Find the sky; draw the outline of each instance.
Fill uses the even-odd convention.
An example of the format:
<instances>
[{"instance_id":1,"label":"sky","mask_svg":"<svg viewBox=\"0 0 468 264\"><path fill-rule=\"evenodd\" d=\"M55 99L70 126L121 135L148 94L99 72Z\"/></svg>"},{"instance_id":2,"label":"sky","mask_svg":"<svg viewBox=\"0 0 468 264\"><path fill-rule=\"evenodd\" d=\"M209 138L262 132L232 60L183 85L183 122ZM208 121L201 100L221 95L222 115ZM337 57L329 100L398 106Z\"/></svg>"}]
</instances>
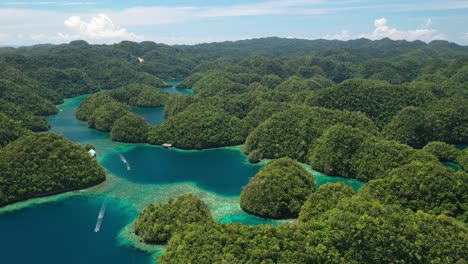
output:
<instances>
[{"instance_id":1,"label":"sky","mask_svg":"<svg viewBox=\"0 0 468 264\"><path fill-rule=\"evenodd\" d=\"M261 1L249 0L193 0L187 1L171 0L82 0L28 0L22 1L0 0L0 46L17 46L47 43L59 44L82 38L90 43L115 43L123 40L140 41L152 41L169 44L192 44L210 42L229 41L273 36L286 38L347 40L359 38L380 39L386 37L396 40L403 39L410 41L417 40L428 42L438 39L446 40L468 46L468 1L458 0L435 1L431 0L397 0L393 1L375 0L267 0Z\"/></svg>"}]
</instances>

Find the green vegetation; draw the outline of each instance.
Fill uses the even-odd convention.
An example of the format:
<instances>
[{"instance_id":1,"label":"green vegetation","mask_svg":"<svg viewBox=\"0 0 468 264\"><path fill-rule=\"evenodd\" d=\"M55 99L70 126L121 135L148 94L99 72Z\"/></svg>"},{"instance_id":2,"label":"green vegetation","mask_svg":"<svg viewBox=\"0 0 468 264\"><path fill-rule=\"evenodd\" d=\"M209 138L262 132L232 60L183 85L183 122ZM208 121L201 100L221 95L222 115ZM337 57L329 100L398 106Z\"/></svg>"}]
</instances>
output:
<instances>
[{"instance_id":1,"label":"green vegetation","mask_svg":"<svg viewBox=\"0 0 468 264\"><path fill-rule=\"evenodd\" d=\"M310 145L328 128L334 124L341 123L364 129L372 133L378 132L372 121L364 115L360 113L326 109L322 108L300 107L291 107L291 108L273 115L250 133L244 146L244 150L249 153L257 149L263 158L278 158L283 156L287 156L299 161L303 162L307 160Z\"/></svg>"},{"instance_id":2,"label":"green vegetation","mask_svg":"<svg viewBox=\"0 0 468 264\"><path fill-rule=\"evenodd\" d=\"M154 87L144 84L130 84L125 86L101 93L94 94L84 100L76 111L76 117L80 120L88 122L88 126L97 130L105 132L113 132L111 136L113 140L134 143L145 143L149 126L146 121L138 116L131 113L129 105L141 107L162 107L168 99L168 94ZM113 129L114 124L118 126L114 131ZM128 125L133 125L133 127L128 127Z\"/></svg>"},{"instance_id":3,"label":"green vegetation","mask_svg":"<svg viewBox=\"0 0 468 264\"><path fill-rule=\"evenodd\" d=\"M47 133L43 134L33 134L22 137L0 149L0 198L0 205L6 204L34 197L46 195L88 187L104 181L105 177L104 169L99 165L95 159L88 154L86 150L79 145L72 143L63 137Z\"/></svg>"},{"instance_id":4,"label":"green vegetation","mask_svg":"<svg viewBox=\"0 0 468 264\"><path fill-rule=\"evenodd\" d=\"M420 161L436 161L436 157L427 152L416 150L406 145L393 141L389 141L372 135L360 129L340 124L338 124L329 128L315 143L311 145L310 156L310 164L312 168L326 173L330 175L337 175L356 179L366 182L373 179L385 177L390 170L417 160Z\"/></svg>"},{"instance_id":5,"label":"green vegetation","mask_svg":"<svg viewBox=\"0 0 468 264\"><path fill-rule=\"evenodd\" d=\"M466 171L468 171L468 148L466 148L459 154L457 158L457 162L461 167L463 169Z\"/></svg>"},{"instance_id":6,"label":"green vegetation","mask_svg":"<svg viewBox=\"0 0 468 264\"><path fill-rule=\"evenodd\" d=\"M309 196L307 200L302 207L298 219L301 222L306 222L320 217L320 215L334 208L339 204L342 199L350 199L354 195L354 191L348 186L342 183L328 183L323 185L315 192Z\"/></svg>"},{"instance_id":7,"label":"green vegetation","mask_svg":"<svg viewBox=\"0 0 468 264\"><path fill-rule=\"evenodd\" d=\"M207 205L193 195L188 194L179 197L175 200L171 200L166 204L152 204L143 210L143 211L135 222L135 233L141 237L145 242L156 243L163 243L168 241L176 232L180 232L188 228L191 224L200 225L204 225L212 222L211 214Z\"/></svg>"},{"instance_id":8,"label":"green vegetation","mask_svg":"<svg viewBox=\"0 0 468 264\"><path fill-rule=\"evenodd\" d=\"M4 101L5 100L0 99L0 112L12 119L21 122L21 125L26 128L35 132L40 132L49 130L49 125L44 118L45 117L37 116L33 115L31 112L27 111L13 103Z\"/></svg>"},{"instance_id":9,"label":"green vegetation","mask_svg":"<svg viewBox=\"0 0 468 264\"><path fill-rule=\"evenodd\" d=\"M96 64L91 67L90 73L92 78L104 89L113 89L119 87L123 85L130 84L132 80L138 77L138 73L134 67L129 62L115 59L105 60Z\"/></svg>"},{"instance_id":10,"label":"green vegetation","mask_svg":"<svg viewBox=\"0 0 468 264\"><path fill-rule=\"evenodd\" d=\"M35 93L30 91L22 86L16 84L12 82L0 79L0 99L3 99L4 101L12 103L20 107L26 111L30 112L35 115L49 115L54 114L58 112L58 110L51 102Z\"/></svg>"},{"instance_id":11,"label":"green vegetation","mask_svg":"<svg viewBox=\"0 0 468 264\"><path fill-rule=\"evenodd\" d=\"M195 83L199 81L202 77L203 79L203 74L201 73L194 73L189 77L185 79L176 85L177 88L189 88L191 89Z\"/></svg>"},{"instance_id":12,"label":"green vegetation","mask_svg":"<svg viewBox=\"0 0 468 264\"><path fill-rule=\"evenodd\" d=\"M403 85L392 85L383 81L357 79L355 80L348 80L338 85L325 89L319 91L311 96L308 100L308 104L328 108L352 111L359 111L366 114L380 127L382 127L391 120L391 119L398 111L407 106L420 106L429 104L435 98L429 90L418 87Z\"/></svg>"},{"instance_id":13,"label":"green vegetation","mask_svg":"<svg viewBox=\"0 0 468 264\"><path fill-rule=\"evenodd\" d=\"M88 119L88 125L90 128L94 128L99 131L110 132L115 122L121 117L129 113L130 111L129 107L121 103L115 102L109 102L111 103L104 104L98 107Z\"/></svg>"},{"instance_id":14,"label":"green vegetation","mask_svg":"<svg viewBox=\"0 0 468 264\"><path fill-rule=\"evenodd\" d=\"M286 157L271 161L254 176L244 188L241 194L240 205L243 210L262 217L278 219L281 218L290 218L297 217L301 207L308 197L315 190L315 183L313 178L298 162Z\"/></svg>"},{"instance_id":15,"label":"green vegetation","mask_svg":"<svg viewBox=\"0 0 468 264\"><path fill-rule=\"evenodd\" d=\"M420 211L416 213L393 206L386 206L375 200L368 200L356 195L352 196L352 190L338 184L325 185L310 197L308 202L302 209L308 211L300 214L305 216L296 225L284 224L277 228L268 225L248 226L240 224L199 223L194 225L186 225L186 228L173 233L164 254L158 259L158 263L432 263L463 263L466 258L467 228L452 218L444 216L433 216Z\"/></svg>"},{"instance_id":16,"label":"green vegetation","mask_svg":"<svg viewBox=\"0 0 468 264\"><path fill-rule=\"evenodd\" d=\"M455 172L451 169L445 167L439 163L435 162L428 163L416 162L392 170L386 178L372 181L363 187L363 192L367 193L385 203L392 204L397 204L415 211L420 210L435 214L443 214L455 217L459 217L462 221L468 222L468 192L468 174L462 171Z\"/></svg>"},{"instance_id":17,"label":"green vegetation","mask_svg":"<svg viewBox=\"0 0 468 264\"><path fill-rule=\"evenodd\" d=\"M245 130L240 120L237 118L228 114L221 109L208 105L200 105L194 104L179 114L169 117L162 125L151 128L148 134L148 139L149 143L159 145L165 143L169 143L176 147L186 149L199 149L238 145L243 143L245 139Z\"/></svg>"},{"instance_id":18,"label":"green vegetation","mask_svg":"<svg viewBox=\"0 0 468 264\"><path fill-rule=\"evenodd\" d=\"M145 72L140 72L137 76L135 80L135 83L144 84L154 87L161 88L166 87L170 87L172 86L168 83L155 76Z\"/></svg>"},{"instance_id":19,"label":"green vegetation","mask_svg":"<svg viewBox=\"0 0 468 264\"><path fill-rule=\"evenodd\" d=\"M141 117L133 113L129 113L117 119L112 126L111 135L112 140L116 141L134 143L143 143L147 142L147 134L150 127L148 123Z\"/></svg>"},{"instance_id":20,"label":"green vegetation","mask_svg":"<svg viewBox=\"0 0 468 264\"><path fill-rule=\"evenodd\" d=\"M104 93L98 93L92 95L88 97L84 100L83 101L75 112L76 118L82 121L87 121L97 108L106 104L109 103L113 102L113 100L108 94Z\"/></svg>"},{"instance_id":21,"label":"green vegetation","mask_svg":"<svg viewBox=\"0 0 468 264\"><path fill-rule=\"evenodd\" d=\"M252 163L267 158L276 159L260 171L245 188L240 200L242 208L251 213L272 218L299 217L298 221L277 228L265 225L250 227L240 224L220 224L213 221L206 205L193 196L186 196L164 205L153 205L143 212L135 224L135 231L144 241L169 244L159 263L461 263L467 262L467 186L468 150L457 150L449 144L468 144L468 48L444 41L422 42L359 39L345 42L339 41L265 38L252 40L184 46L170 46L147 42L137 43L126 41L111 45L90 45L80 40L66 45L46 45L18 48L0 48L0 204L92 185L104 180L104 171L83 149L60 137L44 134L36 135L27 130L44 131L49 128L43 116L58 112L54 104L62 103L66 97L96 92L101 89L113 89L89 96L77 110L76 117L101 131L110 131L113 140L129 142L171 143L180 148L199 149L242 144ZM310 164L312 168L328 174L357 179L367 183L357 194L343 184L326 184L314 192L313 178L294 160ZM129 106L164 107L168 118L161 126L151 127L141 118L131 113ZM177 87L193 88L195 96L169 95L157 88L168 86L160 79L185 78ZM461 169L456 172L439 162L456 162ZM144 57L141 64L134 57Z\"/></svg>"},{"instance_id":22,"label":"green vegetation","mask_svg":"<svg viewBox=\"0 0 468 264\"><path fill-rule=\"evenodd\" d=\"M430 111L434 113L437 121L436 132L437 137L433 141L442 141L447 143L460 144L466 144L468 141L468 126L466 125L468 122L468 96L464 94L441 99L437 101L430 106ZM466 87L465 89L461 91L466 91Z\"/></svg>"},{"instance_id":23,"label":"green vegetation","mask_svg":"<svg viewBox=\"0 0 468 264\"><path fill-rule=\"evenodd\" d=\"M79 69L73 68L62 70L54 68L49 67L45 68L41 68L34 72L34 78L46 87L52 90L66 98L80 95L85 94L98 92L99 90L98 86L95 84L85 72Z\"/></svg>"},{"instance_id":24,"label":"green vegetation","mask_svg":"<svg viewBox=\"0 0 468 264\"><path fill-rule=\"evenodd\" d=\"M431 115L423 110L411 106L403 109L395 115L388 125L385 128L383 132L387 138L398 141L416 148L421 148L434 138L435 128L435 118Z\"/></svg>"},{"instance_id":25,"label":"green vegetation","mask_svg":"<svg viewBox=\"0 0 468 264\"><path fill-rule=\"evenodd\" d=\"M447 144L443 142L429 142L428 144L424 146L423 150L428 152L432 154L438 158L440 162L456 162L458 157L461 153L460 154L461 151L457 149L452 145Z\"/></svg>"},{"instance_id":26,"label":"green vegetation","mask_svg":"<svg viewBox=\"0 0 468 264\"><path fill-rule=\"evenodd\" d=\"M0 147L2 147L13 141L17 139L21 136L26 134L29 132L24 128L22 127L20 122L18 121L13 120L8 117L0 112Z\"/></svg>"},{"instance_id":27,"label":"green vegetation","mask_svg":"<svg viewBox=\"0 0 468 264\"><path fill-rule=\"evenodd\" d=\"M118 102L125 103L133 106L144 107L162 107L166 102L168 98L168 94L154 87L144 84L131 84L118 88L108 92L108 95Z\"/></svg>"},{"instance_id":28,"label":"green vegetation","mask_svg":"<svg viewBox=\"0 0 468 264\"><path fill-rule=\"evenodd\" d=\"M270 118L273 114L282 112L290 108L292 106L286 103L270 102L265 102L255 107L247 114L243 120L249 127L249 132L257 127L266 120Z\"/></svg>"}]
</instances>

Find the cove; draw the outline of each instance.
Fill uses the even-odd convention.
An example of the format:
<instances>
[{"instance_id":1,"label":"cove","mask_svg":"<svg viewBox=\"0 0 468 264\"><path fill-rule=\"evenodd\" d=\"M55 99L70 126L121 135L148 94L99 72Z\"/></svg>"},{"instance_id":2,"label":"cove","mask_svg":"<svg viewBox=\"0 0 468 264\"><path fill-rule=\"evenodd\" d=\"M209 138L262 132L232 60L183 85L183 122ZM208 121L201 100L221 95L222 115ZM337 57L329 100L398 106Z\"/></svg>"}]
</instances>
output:
<instances>
[{"instance_id":1,"label":"cove","mask_svg":"<svg viewBox=\"0 0 468 264\"><path fill-rule=\"evenodd\" d=\"M153 263L152 257L147 254L130 247L119 245L116 235L126 224L134 219L137 215L135 208L109 198L100 232L94 232L97 217L102 203L105 197L79 196L72 196L63 199L21 209L16 211L0 213L0 233L2 237L0 241L0 254L2 258L2 263L13 263L18 264L35 263L62 264L103 263L126 264L135 263L148 264Z\"/></svg>"},{"instance_id":2,"label":"cove","mask_svg":"<svg viewBox=\"0 0 468 264\"><path fill-rule=\"evenodd\" d=\"M254 176L262 166L261 164L250 164L240 148L222 148L197 151L186 151L174 149L166 149L157 146L143 145L139 145L121 152L131 166L131 170L127 170L127 167L121 161L117 153L110 153L105 155L101 161L102 165L111 172L133 182L142 183L160 184L180 182L192 182L202 189L226 196L235 196L240 194L243 186L247 184L250 177Z\"/></svg>"},{"instance_id":3,"label":"cove","mask_svg":"<svg viewBox=\"0 0 468 264\"><path fill-rule=\"evenodd\" d=\"M70 139L71 141L79 143L85 143L91 140L104 140L110 137L108 133L100 132L96 130L88 128L87 123L76 119L75 116L75 112L83 100L91 95L84 95L82 96L76 97L64 100L66 101L61 105L59 105L59 112L58 114L47 117L47 121L51 126L50 132L55 134L62 135Z\"/></svg>"},{"instance_id":4,"label":"cove","mask_svg":"<svg viewBox=\"0 0 468 264\"><path fill-rule=\"evenodd\" d=\"M131 106L131 111L136 114L141 116L151 125L158 125L162 124L165 120L166 118L164 110L164 107L154 108L153 108L132 107Z\"/></svg>"},{"instance_id":5,"label":"cove","mask_svg":"<svg viewBox=\"0 0 468 264\"><path fill-rule=\"evenodd\" d=\"M177 88L176 85L184 79L178 78L176 79L174 79L164 80L172 86L170 87L164 88L160 88L164 91L173 94L173 93L188 94L194 94L193 90L191 89L181 88Z\"/></svg>"}]
</instances>

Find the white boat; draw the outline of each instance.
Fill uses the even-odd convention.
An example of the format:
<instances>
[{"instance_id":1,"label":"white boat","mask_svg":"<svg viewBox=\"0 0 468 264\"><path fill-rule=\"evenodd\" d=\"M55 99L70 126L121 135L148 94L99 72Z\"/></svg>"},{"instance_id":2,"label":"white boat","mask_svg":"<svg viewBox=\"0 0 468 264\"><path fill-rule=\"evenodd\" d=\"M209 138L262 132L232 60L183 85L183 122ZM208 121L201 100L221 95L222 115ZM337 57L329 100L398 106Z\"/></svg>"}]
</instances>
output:
<instances>
[{"instance_id":1,"label":"white boat","mask_svg":"<svg viewBox=\"0 0 468 264\"><path fill-rule=\"evenodd\" d=\"M163 146L161 147L168 148L172 148L172 144L166 143L165 143L161 145Z\"/></svg>"}]
</instances>

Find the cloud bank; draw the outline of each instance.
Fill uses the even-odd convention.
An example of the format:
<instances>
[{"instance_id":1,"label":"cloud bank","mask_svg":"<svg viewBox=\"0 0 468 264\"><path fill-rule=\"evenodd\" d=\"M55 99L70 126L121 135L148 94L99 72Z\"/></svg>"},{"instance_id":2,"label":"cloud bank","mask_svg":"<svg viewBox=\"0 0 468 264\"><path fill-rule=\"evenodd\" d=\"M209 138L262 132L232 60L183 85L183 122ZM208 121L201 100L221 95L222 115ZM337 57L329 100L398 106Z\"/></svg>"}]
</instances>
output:
<instances>
[{"instance_id":1,"label":"cloud bank","mask_svg":"<svg viewBox=\"0 0 468 264\"><path fill-rule=\"evenodd\" d=\"M357 35L353 35L347 30L342 30L340 34L330 35L331 34L319 37L323 39L336 40L341 40L345 41L350 39L365 38L373 40L376 40L384 38L389 38L395 40L403 40L412 41L419 40L427 42L434 40L446 39L443 33L438 33L436 29L431 29L432 25L432 19L428 18L424 23L424 28L411 30L402 30L395 28L389 27L387 18L380 18L374 20L374 31L370 33L359 34Z\"/></svg>"},{"instance_id":2,"label":"cloud bank","mask_svg":"<svg viewBox=\"0 0 468 264\"><path fill-rule=\"evenodd\" d=\"M168 5L134 6L129 2L122 8L109 8L111 2L82 2L73 0L36 2L25 0L25 2L13 1L0 3L0 45L45 43L62 43L74 39L84 39L92 43L111 43L126 39L135 41L150 40L172 44L191 44L216 40L237 40L245 37L284 36L289 33L279 25L279 32L274 29L279 18L290 21L307 21L313 24L310 29L304 26L304 35L313 32L313 27L321 27L319 32L327 32L323 29L333 28L339 23L346 23L347 15L356 12L372 15L381 13L382 18L375 19L372 31L359 23L360 29L344 27L340 33L334 34L316 33L315 38L346 40L360 38L379 39L387 37L392 39L421 40L427 42L437 39L446 39L446 36L434 28L432 18L421 18L420 25L411 30L392 27L385 17L388 12L401 13L452 10L468 10L468 0L449 0L445 2L430 0L423 5L415 1L395 3L384 1L352 0L260 0L247 3L218 3L214 2L210 5L197 5L193 2L177 1ZM255 23L244 32L236 29L234 23L245 18L240 24L244 25L260 17L266 22L269 18L273 26L271 30L255 29ZM464 29L443 28L452 40L468 44ZM329 23L320 25L314 24L314 18L320 16L321 21L328 14L332 15L340 14L339 22L330 20ZM228 26L225 32L220 28L223 22ZM179 31L168 30L173 24ZM74 8L65 8L67 4ZM347 19L356 19L352 15ZM301 38L311 38L310 35Z\"/></svg>"},{"instance_id":3,"label":"cloud bank","mask_svg":"<svg viewBox=\"0 0 468 264\"><path fill-rule=\"evenodd\" d=\"M389 38L395 40L406 40L410 41L419 40L429 42L436 39L445 39L444 34L438 34L435 29L426 28L411 30L400 30L388 26L388 22L386 18L381 18L374 21L375 30L369 34L362 34L357 37L362 38L367 38L373 40L385 38ZM432 20L426 22L426 26L428 27L432 26Z\"/></svg>"},{"instance_id":4,"label":"cloud bank","mask_svg":"<svg viewBox=\"0 0 468 264\"><path fill-rule=\"evenodd\" d=\"M72 16L65 20L64 24L72 33L72 35L64 34L60 34L63 38L68 39L72 38L77 39L82 39L94 41L95 40L138 40L143 38L133 33L129 32L124 28L122 28L117 25L106 15L102 13L92 18L89 22L82 20L80 16Z\"/></svg>"}]
</instances>

